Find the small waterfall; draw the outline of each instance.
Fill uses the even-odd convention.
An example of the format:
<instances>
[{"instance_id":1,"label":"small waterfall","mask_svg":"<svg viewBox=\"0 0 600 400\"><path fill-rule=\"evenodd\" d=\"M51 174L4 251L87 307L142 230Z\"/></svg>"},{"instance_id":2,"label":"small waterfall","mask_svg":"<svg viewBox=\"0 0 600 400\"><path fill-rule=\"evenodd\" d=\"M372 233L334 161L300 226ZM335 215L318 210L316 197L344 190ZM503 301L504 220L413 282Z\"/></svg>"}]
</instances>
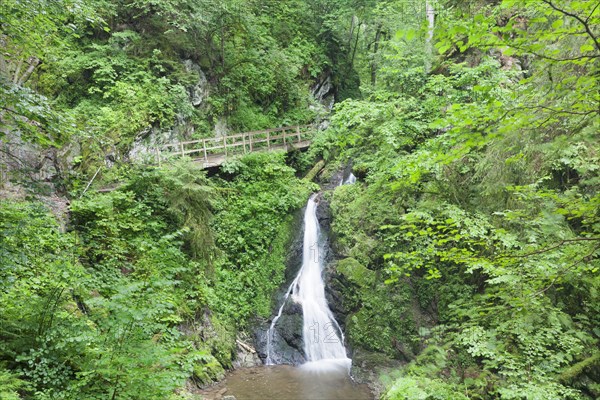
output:
<instances>
[{"instance_id":1,"label":"small waterfall","mask_svg":"<svg viewBox=\"0 0 600 400\"><path fill-rule=\"evenodd\" d=\"M267 356L265 362L266 365L274 365L271 355L273 350L273 341L275 330L275 326L277 322L281 316L285 305L293 289L297 284L300 275L298 275L289 287L284 296L284 298L276 316L272 321L269 329L267 333Z\"/></svg>"},{"instance_id":2,"label":"small waterfall","mask_svg":"<svg viewBox=\"0 0 600 400\"><path fill-rule=\"evenodd\" d=\"M351 172L350 174L344 182L344 184L354 184L356 182L356 178L354 174Z\"/></svg>"},{"instance_id":3,"label":"small waterfall","mask_svg":"<svg viewBox=\"0 0 600 400\"><path fill-rule=\"evenodd\" d=\"M340 179L339 184L336 186L340 186L349 184L353 184L356 182L356 178L354 174L351 171L350 173L346 179L346 180L343 179L343 175Z\"/></svg>"},{"instance_id":4,"label":"small waterfall","mask_svg":"<svg viewBox=\"0 0 600 400\"><path fill-rule=\"evenodd\" d=\"M289 297L302 306L303 316L303 332L304 352L307 361L303 368L314 370L318 370L350 368L351 360L347 357L344 345L344 337L341 329L328 306L325 296L325 286L322 277L322 247L320 243L320 229L316 214L317 204L314 194L308 201L304 217L303 261L300 271L288 289L277 315L273 320L267 335L267 354L266 365L272 365L272 343L275 326Z\"/></svg>"}]
</instances>

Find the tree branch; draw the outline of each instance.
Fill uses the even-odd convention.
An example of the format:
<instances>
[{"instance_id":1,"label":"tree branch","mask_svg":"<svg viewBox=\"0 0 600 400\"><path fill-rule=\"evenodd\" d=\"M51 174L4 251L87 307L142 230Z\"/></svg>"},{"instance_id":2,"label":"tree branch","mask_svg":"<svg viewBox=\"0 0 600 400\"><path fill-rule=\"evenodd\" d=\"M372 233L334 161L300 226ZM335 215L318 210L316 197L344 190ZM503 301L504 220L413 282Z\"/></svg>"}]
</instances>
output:
<instances>
[{"instance_id":1,"label":"tree branch","mask_svg":"<svg viewBox=\"0 0 600 400\"><path fill-rule=\"evenodd\" d=\"M600 246L596 246L592 251L583 257L577 260L555 277L553 279L548 286L534 293L533 296L536 296L542 294L554 286L559 277L563 276L564 274L573 268L582 261L583 261L594 254L599 248L600 250Z\"/></svg>"},{"instance_id":2,"label":"tree branch","mask_svg":"<svg viewBox=\"0 0 600 400\"><path fill-rule=\"evenodd\" d=\"M554 245L532 252L524 254L516 255L505 255L496 257L493 259L510 258L524 258L544 253L555 249L564 245L568 243L572 243L584 241L600 241L600 237L593 237L589 238L584 238L566 239Z\"/></svg>"},{"instance_id":3,"label":"tree branch","mask_svg":"<svg viewBox=\"0 0 600 400\"><path fill-rule=\"evenodd\" d=\"M584 20L578 15L559 8L553 4L552 0L541 0L555 10L565 15L573 18L580 22L584 27L587 33L593 40L598 51L600 51L600 44L597 38L595 37L588 24L588 20L592 15L595 10L598 6L596 6L588 18Z\"/></svg>"}]
</instances>

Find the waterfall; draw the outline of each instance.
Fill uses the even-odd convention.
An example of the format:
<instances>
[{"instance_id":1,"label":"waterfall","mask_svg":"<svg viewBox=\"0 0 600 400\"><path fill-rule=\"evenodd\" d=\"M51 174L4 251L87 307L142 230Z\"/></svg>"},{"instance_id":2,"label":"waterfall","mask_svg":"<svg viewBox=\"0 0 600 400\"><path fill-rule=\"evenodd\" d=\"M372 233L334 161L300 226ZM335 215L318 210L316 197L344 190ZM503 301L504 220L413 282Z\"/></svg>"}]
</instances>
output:
<instances>
[{"instance_id":1,"label":"waterfall","mask_svg":"<svg viewBox=\"0 0 600 400\"><path fill-rule=\"evenodd\" d=\"M356 178L354 174L351 171L350 173L346 179L345 181L342 176L342 178L340 178L339 184L336 186L340 186L348 184L353 184L356 182Z\"/></svg>"},{"instance_id":2,"label":"waterfall","mask_svg":"<svg viewBox=\"0 0 600 400\"><path fill-rule=\"evenodd\" d=\"M356 178L354 174L351 172L350 174L344 182L344 184L354 184L356 182Z\"/></svg>"},{"instance_id":3,"label":"waterfall","mask_svg":"<svg viewBox=\"0 0 600 400\"><path fill-rule=\"evenodd\" d=\"M316 213L317 205L315 194L308 201L304 217L303 262L300 271L288 289L277 315L273 320L267 335L267 354L266 365L272 365L271 352L275 326L289 297L302 306L303 318L303 335L304 351L307 362L303 366L303 368L315 370L350 368L351 360L347 357L344 345L344 337L341 329L328 306L325 294L325 286L322 276L322 245L320 241L320 229Z\"/></svg>"}]
</instances>

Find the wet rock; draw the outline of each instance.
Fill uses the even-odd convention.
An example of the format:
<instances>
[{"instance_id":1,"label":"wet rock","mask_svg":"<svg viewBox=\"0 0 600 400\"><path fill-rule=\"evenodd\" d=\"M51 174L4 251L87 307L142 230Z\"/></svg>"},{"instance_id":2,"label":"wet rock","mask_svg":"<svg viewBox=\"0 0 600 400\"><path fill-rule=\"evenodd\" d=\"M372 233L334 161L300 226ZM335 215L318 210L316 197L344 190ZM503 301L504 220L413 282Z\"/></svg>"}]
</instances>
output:
<instances>
[{"instance_id":1,"label":"wet rock","mask_svg":"<svg viewBox=\"0 0 600 400\"><path fill-rule=\"evenodd\" d=\"M346 293L348 288L348 282L343 279L344 278L337 273L336 268L337 262L334 261L327 264L325 271L326 297L330 308L339 324L343 326L348 314L350 313L351 309L347 303L344 293Z\"/></svg>"},{"instance_id":2,"label":"wet rock","mask_svg":"<svg viewBox=\"0 0 600 400\"><path fill-rule=\"evenodd\" d=\"M204 73L198 64L193 63L193 61L188 59L184 61L184 65L187 71L195 73L198 75L198 81L192 86L188 87L189 94L191 103L196 107L201 105L206 98L208 97L209 93L209 87L207 79Z\"/></svg>"},{"instance_id":3,"label":"wet rock","mask_svg":"<svg viewBox=\"0 0 600 400\"><path fill-rule=\"evenodd\" d=\"M305 362L304 349L304 345L302 335L303 315L301 306L293 301L293 299L289 297L273 330L271 359L274 364L285 364L298 365ZM262 337L257 340L257 347L260 348L259 355L264 362L267 357L267 343L268 327L261 332Z\"/></svg>"},{"instance_id":4,"label":"wet rock","mask_svg":"<svg viewBox=\"0 0 600 400\"><path fill-rule=\"evenodd\" d=\"M230 133L228 127L226 118L222 117L219 117L216 122L214 127L215 137L219 137L226 136Z\"/></svg>"},{"instance_id":5,"label":"wet rock","mask_svg":"<svg viewBox=\"0 0 600 400\"><path fill-rule=\"evenodd\" d=\"M322 236L328 235L331 225L331 214L330 205L329 201L322 196L320 196L318 205L317 206L316 214L322 231Z\"/></svg>"},{"instance_id":6,"label":"wet rock","mask_svg":"<svg viewBox=\"0 0 600 400\"><path fill-rule=\"evenodd\" d=\"M379 377L388 374L392 371L397 370L402 365L399 361L392 359L384 354L375 352L371 352L363 349L357 349L353 354L353 364L351 370L351 375L356 383L363 384L367 384L374 395L374 399L379 399L385 392L386 387Z\"/></svg>"},{"instance_id":7,"label":"wet rock","mask_svg":"<svg viewBox=\"0 0 600 400\"><path fill-rule=\"evenodd\" d=\"M311 93L313 97L318 103L322 111L326 112L330 112L332 110L335 100L335 89L330 75L328 74L320 78L312 88Z\"/></svg>"},{"instance_id":8,"label":"wet rock","mask_svg":"<svg viewBox=\"0 0 600 400\"><path fill-rule=\"evenodd\" d=\"M298 342L295 346L290 345L279 332L279 322L273 333L272 343L273 349L271 356L272 362L275 364L279 364L300 365L306 361L302 347ZM257 336L256 341L258 350L258 354L262 361L266 363L267 353L267 339L268 329L257 331Z\"/></svg>"},{"instance_id":9,"label":"wet rock","mask_svg":"<svg viewBox=\"0 0 600 400\"><path fill-rule=\"evenodd\" d=\"M303 243L304 230L303 219L303 215L304 209L297 211L292 224L291 229L295 232L286 254L286 260L285 283L280 290L275 307L278 308L283 300L283 296L300 269L302 265Z\"/></svg>"},{"instance_id":10,"label":"wet rock","mask_svg":"<svg viewBox=\"0 0 600 400\"><path fill-rule=\"evenodd\" d=\"M254 367L263 364L255 348L250 345L246 343L245 338L238 337L236 340L236 355L235 359L232 364L234 368L241 368Z\"/></svg>"},{"instance_id":11,"label":"wet rock","mask_svg":"<svg viewBox=\"0 0 600 400\"><path fill-rule=\"evenodd\" d=\"M303 315L301 306L293 301L288 301L279 320L277 322L276 328L281 337L284 339L289 346L298 350L302 350L304 345L302 337L303 321Z\"/></svg>"}]
</instances>

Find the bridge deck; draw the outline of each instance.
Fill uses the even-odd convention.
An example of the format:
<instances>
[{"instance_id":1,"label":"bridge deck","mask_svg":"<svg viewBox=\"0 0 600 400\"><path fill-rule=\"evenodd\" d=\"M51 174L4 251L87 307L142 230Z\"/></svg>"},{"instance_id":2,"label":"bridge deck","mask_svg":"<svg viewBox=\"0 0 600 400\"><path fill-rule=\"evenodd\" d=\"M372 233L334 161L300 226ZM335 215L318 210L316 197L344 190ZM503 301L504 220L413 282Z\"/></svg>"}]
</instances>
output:
<instances>
[{"instance_id":1,"label":"bridge deck","mask_svg":"<svg viewBox=\"0 0 600 400\"><path fill-rule=\"evenodd\" d=\"M208 138L163 145L155 149L156 160L158 164L170 158L188 156L194 161L202 164L203 168L207 168L219 166L228 158L253 152L300 149L304 149L310 146L315 127L311 125L305 126L291 126L260 131L247 132L213 138Z\"/></svg>"},{"instance_id":2,"label":"bridge deck","mask_svg":"<svg viewBox=\"0 0 600 400\"><path fill-rule=\"evenodd\" d=\"M207 159L201 158L196 158L192 160L199 163L205 168L210 168L219 166L223 164L227 159L232 157L232 156L244 154L245 153L241 153L229 154L222 153L208 156ZM293 149L298 149L300 150L308 148L312 142L309 139L304 141L298 142L292 144L280 145L274 145L268 150L262 150L263 151L272 151L281 150L290 151ZM261 150L259 150L255 150L252 152L257 152Z\"/></svg>"}]
</instances>

